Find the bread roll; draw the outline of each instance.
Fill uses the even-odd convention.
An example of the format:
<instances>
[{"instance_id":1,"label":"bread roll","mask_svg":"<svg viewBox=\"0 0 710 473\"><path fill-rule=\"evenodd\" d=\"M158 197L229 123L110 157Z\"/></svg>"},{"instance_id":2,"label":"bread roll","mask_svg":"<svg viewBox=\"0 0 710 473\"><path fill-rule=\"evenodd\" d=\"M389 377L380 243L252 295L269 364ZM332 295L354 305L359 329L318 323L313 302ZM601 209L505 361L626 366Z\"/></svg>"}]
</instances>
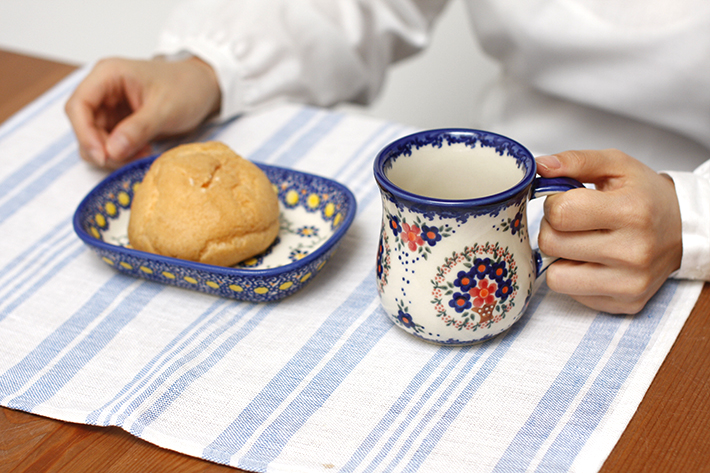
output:
<instances>
[{"instance_id":1,"label":"bread roll","mask_svg":"<svg viewBox=\"0 0 710 473\"><path fill-rule=\"evenodd\" d=\"M279 205L277 196L267 176L254 164L238 155L227 146L218 142L184 144L165 152L154 161L135 193L132 205L128 230L129 240L133 248L152 253L213 265L230 266L262 252L272 244L279 231Z\"/></svg>"}]
</instances>

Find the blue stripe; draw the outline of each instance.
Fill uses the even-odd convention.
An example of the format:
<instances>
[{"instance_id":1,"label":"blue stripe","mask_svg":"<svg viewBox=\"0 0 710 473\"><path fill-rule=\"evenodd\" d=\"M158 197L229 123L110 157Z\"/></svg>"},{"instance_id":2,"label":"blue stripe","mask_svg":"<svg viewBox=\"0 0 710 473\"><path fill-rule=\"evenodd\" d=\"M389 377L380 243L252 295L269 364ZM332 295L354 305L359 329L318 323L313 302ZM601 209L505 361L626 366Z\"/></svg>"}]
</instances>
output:
<instances>
[{"instance_id":1,"label":"blue stripe","mask_svg":"<svg viewBox=\"0 0 710 473\"><path fill-rule=\"evenodd\" d=\"M384 123L368 136L355 151L351 154L349 158L343 160L341 167L336 171L334 175L339 175L344 174L345 170L355 165L355 161L365 157L365 150L372 145L373 140L374 141L389 128L393 125L389 123ZM359 167L355 169L359 169Z\"/></svg>"},{"instance_id":2,"label":"blue stripe","mask_svg":"<svg viewBox=\"0 0 710 473\"><path fill-rule=\"evenodd\" d=\"M149 409L144 410L140 416L130 427L130 432L135 435L140 436L145 429L173 404L190 385L201 377L225 357L225 355L254 330L269 313L273 311L276 305L267 305L262 308L237 331L221 344L204 360L181 376L170 386L165 391L153 404ZM195 356L202 353L194 353Z\"/></svg>"},{"instance_id":3,"label":"blue stripe","mask_svg":"<svg viewBox=\"0 0 710 473\"><path fill-rule=\"evenodd\" d=\"M74 139L74 135L70 133L65 133L35 156L0 182L0 200L8 194L14 189L21 185L26 179L35 173L40 168L73 143Z\"/></svg>"},{"instance_id":4,"label":"blue stripe","mask_svg":"<svg viewBox=\"0 0 710 473\"><path fill-rule=\"evenodd\" d=\"M263 162L285 143L290 137L303 127L317 114L316 109L307 107L301 109L284 125L278 130L256 150L250 154L249 159L258 162Z\"/></svg>"},{"instance_id":5,"label":"blue stripe","mask_svg":"<svg viewBox=\"0 0 710 473\"><path fill-rule=\"evenodd\" d=\"M13 215L24 206L39 196L48 188L51 183L79 162L76 152L71 152L65 157L53 165L34 180L0 206L0 224L4 223L7 219Z\"/></svg>"},{"instance_id":6,"label":"blue stripe","mask_svg":"<svg viewBox=\"0 0 710 473\"><path fill-rule=\"evenodd\" d=\"M417 471L439 442L451 424L470 401L479 388L488 377L516 340L548 293L547 285L542 285L534 294L526 311L522 318L513 325L507 333L503 334L489 343L499 341L494 351L487 359L459 395L456 400L441 417L437 423L430 429L428 434L412 457L407 465L400 471L411 472ZM404 452L411 447L411 443L402 447L399 457L401 458ZM391 463L390 468L395 467Z\"/></svg>"},{"instance_id":7,"label":"blue stripe","mask_svg":"<svg viewBox=\"0 0 710 473\"><path fill-rule=\"evenodd\" d=\"M351 182L362 177L356 173L352 173L341 176L354 163L358 173L365 173L371 176L371 168L355 163L356 159L364 160L370 157L363 153L372 142L392 125L386 124L373 132L366 142L362 145L353 153L349 159L350 164L347 163L340 167L334 175L334 177L347 186L352 186ZM360 215L371 201L379 195L378 188L371 185L372 181L369 181L369 185L364 188L364 194L360 195L362 190L357 188L351 187L351 191L355 193L358 204L356 215ZM395 130L387 136L382 138L382 142L387 143L391 141L391 137L398 134L401 130ZM369 158L367 161L370 164Z\"/></svg>"},{"instance_id":8,"label":"blue stripe","mask_svg":"<svg viewBox=\"0 0 710 473\"><path fill-rule=\"evenodd\" d=\"M311 337L237 417L217 438L206 447L203 453L203 458L227 464L232 455L238 451L297 387L304 378L319 364L345 332L351 324L355 322L371 302L373 298L374 274L369 273L343 304L334 310Z\"/></svg>"},{"instance_id":9,"label":"blue stripe","mask_svg":"<svg viewBox=\"0 0 710 473\"><path fill-rule=\"evenodd\" d=\"M69 90L75 88L78 84L83 76L79 71L71 74L57 84L43 95L2 124L0 128L0 142L24 125L33 120L41 113L49 108L60 99L66 99L68 94Z\"/></svg>"},{"instance_id":10,"label":"blue stripe","mask_svg":"<svg viewBox=\"0 0 710 473\"><path fill-rule=\"evenodd\" d=\"M239 120L240 116L236 116L224 121L219 123L213 124L208 124L203 127L200 134L199 141L207 141L216 140L221 133L230 127L235 122ZM189 143L197 140L186 140L182 143Z\"/></svg>"},{"instance_id":11,"label":"blue stripe","mask_svg":"<svg viewBox=\"0 0 710 473\"><path fill-rule=\"evenodd\" d=\"M151 154L161 154L166 151L179 145L197 142L202 142L217 139L218 135L240 118L237 116L218 123L206 123L186 134L163 140L156 140L151 143Z\"/></svg>"},{"instance_id":12,"label":"blue stripe","mask_svg":"<svg viewBox=\"0 0 710 473\"><path fill-rule=\"evenodd\" d=\"M614 317L600 312L591 323L586 333L565 365L507 448L494 468L493 472L523 471L527 469L542 445L553 431L591 375L623 322L624 317Z\"/></svg>"},{"instance_id":13,"label":"blue stripe","mask_svg":"<svg viewBox=\"0 0 710 473\"><path fill-rule=\"evenodd\" d=\"M293 134L297 132L305 125L309 122L316 113L315 109L305 109L300 111L280 129L273 134L269 139L265 141L263 146L256 151L257 158L264 159L274 151ZM137 408L147 397L144 392L140 397L132 402L127 411L121 414L118 424L121 425L125 418ZM324 136L323 127L315 127L311 130L306 133L307 137L314 132L319 138ZM317 140L305 138L300 140L297 144L301 146L311 146L315 144ZM212 138L216 138L224 128L224 125L211 132ZM302 157L308 150L304 150L304 152L299 155L295 153L291 155L294 159ZM158 389L158 385L155 382L151 387L151 393ZM147 424L142 426L136 425L135 429L142 430ZM249 159L255 159L253 155ZM164 360L163 365L168 362ZM153 420L148 420L149 424ZM160 381L164 381L163 377Z\"/></svg>"},{"instance_id":14,"label":"blue stripe","mask_svg":"<svg viewBox=\"0 0 710 473\"><path fill-rule=\"evenodd\" d=\"M135 280L121 274L117 274L108 281L75 313L31 351L19 362L0 376L0 397L5 397L14 393L46 366L64 349L92 322L111 304L120 293Z\"/></svg>"},{"instance_id":15,"label":"blue stripe","mask_svg":"<svg viewBox=\"0 0 710 473\"><path fill-rule=\"evenodd\" d=\"M490 344L489 342L480 347L473 354L459 371L453 381L448 384L443 392L432 406L420 419L416 426L404 442L397 453L384 470L388 472L396 470L398 465L412 446L416 440L438 414L444 405L452 395L456 388L462 383L465 378L471 371L482 356L485 350ZM371 466L366 471L373 471L377 464ZM423 398L420 402L424 403L427 400ZM390 442L394 443L397 439L391 439ZM401 435L402 428L398 433ZM497 354L494 350L493 355Z\"/></svg>"},{"instance_id":16,"label":"blue stripe","mask_svg":"<svg viewBox=\"0 0 710 473\"><path fill-rule=\"evenodd\" d=\"M51 246L44 249L33 258L25 261L23 267L15 274L9 274L10 281L3 284L3 291L7 295L4 297L0 297L0 303L15 294L29 281L36 277L41 268L45 268L60 255L73 246L81 246L77 240L71 237L71 233L65 231L63 235L52 242ZM1 321L3 316L0 316Z\"/></svg>"},{"instance_id":17,"label":"blue stripe","mask_svg":"<svg viewBox=\"0 0 710 473\"><path fill-rule=\"evenodd\" d=\"M580 404L544 456L536 471L542 472L567 471L606 413L647 347L678 287L679 281L668 280L640 314L636 315L608 361L597 377Z\"/></svg>"},{"instance_id":18,"label":"blue stripe","mask_svg":"<svg viewBox=\"0 0 710 473\"><path fill-rule=\"evenodd\" d=\"M8 403L8 407L32 412L36 406L48 400L61 389L129 323L133 320L154 297L163 290L163 286L152 282L144 282L134 290L106 317L84 338L64 356L23 394L13 399Z\"/></svg>"},{"instance_id":19,"label":"blue stripe","mask_svg":"<svg viewBox=\"0 0 710 473\"><path fill-rule=\"evenodd\" d=\"M335 355L318 373L287 407L267 427L243 458L238 463L236 467L259 470L265 467L279 455L293 436L328 399L344 380L386 333L395 327L378 307L368 317L353 333Z\"/></svg>"},{"instance_id":20,"label":"blue stripe","mask_svg":"<svg viewBox=\"0 0 710 473\"><path fill-rule=\"evenodd\" d=\"M271 164L281 166L290 166L299 161L325 136L331 132L344 118L343 114L328 113L319 120L307 133L302 136L291 146L274 160Z\"/></svg>"},{"instance_id":21,"label":"blue stripe","mask_svg":"<svg viewBox=\"0 0 710 473\"><path fill-rule=\"evenodd\" d=\"M52 247L59 241L63 240L73 233L71 230L71 219L65 219L51 229L28 247L21 253L10 261L0 269L0 274L2 278L6 277L17 268L24 263L25 267L23 271L28 267L32 266L42 255L43 251L37 256L31 260L27 261L30 256L36 253L44 246Z\"/></svg>"},{"instance_id":22,"label":"blue stripe","mask_svg":"<svg viewBox=\"0 0 710 473\"><path fill-rule=\"evenodd\" d=\"M367 193L358 199L358 212L368 207L372 201L379 197L379 189L377 186L373 186L369 185L367 191ZM401 130L395 130L385 139L383 141L384 143L388 143L392 141L393 137L399 135L401 132ZM368 168L368 173L372 174L372 161L369 160L367 170ZM370 178L374 181L374 176ZM374 156L372 158L374 161Z\"/></svg>"},{"instance_id":23,"label":"blue stripe","mask_svg":"<svg viewBox=\"0 0 710 473\"><path fill-rule=\"evenodd\" d=\"M227 429L204 450L202 457L227 464L231 456L239 450L253 433L274 411L293 390L304 376L308 374L327 352L331 348L322 346L322 340L314 342L312 338L262 391ZM350 313L352 309L366 302L359 296L362 286L349 297L348 302L330 316L347 314L341 311L346 308L351 317L359 312ZM314 126L314 130L320 130L317 135L322 135L324 131L330 131L341 120L323 120ZM303 368L304 360L299 358L304 355L303 350L312 355L325 348L328 348L316 358L308 361L309 368L302 373L295 373L294 370ZM307 138L299 141L298 147L311 146L315 144L314 140ZM334 328L328 326L330 318L320 327L319 331L332 332ZM281 160L287 155L291 160L304 153L282 153ZM362 283L373 287L374 276L369 276ZM378 195L375 187L370 187L367 192L373 196ZM373 133L372 137L376 136L383 132L387 127L382 127ZM333 343L342 335L338 332L333 334ZM355 152L360 153L364 151L365 145ZM341 167L339 173L343 171L345 167ZM359 206L358 213L363 210Z\"/></svg>"},{"instance_id":24,"label":"blue stripe","mask_svg":"<svg viewBox=\"0 0 710 473\"><path fill-rule=\"evenodd\" d=\"M360 464L379 441L382 436L388 432L398 416L403 412L408 404L412 401L414 394L419 391L421 387L433 373L437 367L441 364L451 351L451 347L441 347L434 354L413 378L403 392L376 426L364 440L349 460L340 471L344 473L352 472Z\"/></svg>"},{"instance_id":25,"label":"blue stripe","mask_svg":"<svg viewBox=\"0 0 710 473\"><path fill-rule=\"evenodd\" d=\"M20 294L17 295L0 313L0 321L4 320L12 312L35 294L65 267L83 253L87 250L85 246L81 245L59 261L51 268L47 271L45 276L41 278ZM51 255L52 260L65 249L61 248ZM31 274L20 283L25 284L35 275ZM69 247L77 242L70 242L68 245Z\"/></svg>"},{"instance_id":26,"label":"blue stripe","mask_svg":"<svg viewBox=\"0 0 710 473\"><path fill-rule=\"evenodd\" d=\"M220 317L218 316L214 317L205 324L196 329L201 323L221 306L227 302L222 299L218 299L175 337L137 373L135 377L127 384L109 401L99 408L91 412L86 419L86 423L96 425L104 410L108 408L111 404L116 403L108 415L109 418L118 411L125 401L145 386L151 378L151 370L154 374L160 370L158 369L172 359L190 344L211 324ZM152 370L162 358L163 360L162 364L154 370ZM120 398L126 396L123 402L117 403ZM182 340L182 342L178 347L177 344ZM189 336L188 335L194 330L193 334Z\"/></svg>"},{"instance_id":27,"label":"blue stripe","mask_svg":"<svg viewBox=\"0 0 710 473\"><path fill-rule=\"evenodd\" d=\"M371 160L372 156L365 155L365 152L372 143L386 131L391 125L385 124L372 133L363 143L345 162L335 173L334 177L349 187L351 191L355 194L358 202L357 215L360 215L370 202L379 195L377 187L372 185L373 179L372 175ZM398 134L396 130L379 140L384 143L390 142L392 136ZM363 185L356 187L352 186L354 182L366 180L367 179L363 189ZM349 173L345 171L354 166L356 171ZM365 161L368 165L364 165L360 161ZM365 194L361 195L364 189Z\"/></svg>"},{"instance_id":28,"label":"blue stripe","mask_svg":"<svg viewBox=\"0 0 710 473\"><path fill-rule=\"evenodd\" d=\"M470 353L471 347L460 347L457 354L434 382L420 398L413 409L409 412L407 417L395 430L382 448L364 471L369 472L374 471L390 452L411 422L415 421L420 411L429 400L434 397L439 388L444 385L444 391L425 415L419 420L418 425L410 435L409 440L414 435L418 435L423 427L430 422L433 413L438 412L443 404L451 395L456 386L462 382L463 378L475 365L491 344L487 343L477 346L471 357L469 357L464 366L459 369L457 376L446 386L444 382L452 372L454 372L460 360ZM403 452L400 451L393 461L399 462Z\"/></svg>"},{"instance_id":29,"label":"blue stripe","mask_svg":"<svg viewBox=\"0 0 710 473\"><path fill-rule=\"evenodd\" d=\"M398 127L383 137L387 130L395 126L393 123L384 123L365 139L355 152L348 158L344 160L342 165L335 174L336 176L344 174L350 168L354 167L358 172L367 174L370 178L362 183L369 187L373 187L372 166L376 152L386 144L394 140L394 138L402 133L402 128ZM379 145L375 145L373 151L369 154L364 153L372 146L375 141L379 141ZM347 176L353 181L357 173L349 173Z\"/></svg>"},{"instance_id":30,"label":"blue stripe","mask_svg":"<svg viewBox=\"0 0 710 473\"><path fill-rule=\"evenodd\" d=\"M232 309L238 309L227 323L217 327L188 352L170 364L167 368L163 369L170 360L166 360L160 367L160 375L155 378L148 388L144 389L120 414L115 425L123 426L125 419L138 409L153 393L157 392L170 376L177 372L205 353L221 336L238 323L251 311L252 307L248 304L240 304L235 302L218 313L214 320L220 319ZM190 370L171 386L168 391L181 388L180 392L171 392L168 396L164 395L158 403L167 402L164 406L159 407L160 412L169 406L189 385L212 367L222 357L216 353L224 349L227 343L231 340L235 342L247 335L256 327L265 314L273 308L269 308L265 313L262 311L258 313L234 335L214 351L209 358ZM152 416L155 411L148 409L131 429L139 432L155 419ZM171 359L175 358L181 351L177 350ZM189 343L183 343L182 350Z\"/></svg>"}]
</instances>

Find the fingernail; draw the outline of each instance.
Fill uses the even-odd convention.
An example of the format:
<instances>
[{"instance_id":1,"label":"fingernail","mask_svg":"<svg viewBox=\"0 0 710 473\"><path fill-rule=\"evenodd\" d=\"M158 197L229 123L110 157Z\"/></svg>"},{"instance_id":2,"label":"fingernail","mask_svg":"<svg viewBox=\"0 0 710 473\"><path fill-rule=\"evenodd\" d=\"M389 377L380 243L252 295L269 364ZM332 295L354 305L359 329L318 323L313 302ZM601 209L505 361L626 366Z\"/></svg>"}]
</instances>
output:
<instances>
[{"instance_id":1,"label":"fingernail","mask_svg":"<svg viewBox=\"0 0 710 473\"><path fill-rule=\"evenodd\" d=\"M548 155L546 156L541 156L536 158L537 165L549 171L561 169L562 165L560 161L556 156L552 155Z\"/></svg>"},{"instance_id":2,"label":"fingernail","mask_svg":"<svg viewBox=\"0 0 710 473\"><path fill-rule=\"evenodd\" d=\"M121 159L126 157L130 152L130 143L126 137L122 134L115 134L110 137L108 141L106 146L109 157L115 159Z\"/></svg>"},{"instance_id":3,"label":"fingernail","mask_svg":"<svg viewBox=\"0 0 710 473\"><path fill-rule=\"evenodd\" d=\"M86 151L90 159L94 163L99 166L105 166L106 157L103 151L99 149L93 148L88 148Z\"/></svg>"}]
</instances>

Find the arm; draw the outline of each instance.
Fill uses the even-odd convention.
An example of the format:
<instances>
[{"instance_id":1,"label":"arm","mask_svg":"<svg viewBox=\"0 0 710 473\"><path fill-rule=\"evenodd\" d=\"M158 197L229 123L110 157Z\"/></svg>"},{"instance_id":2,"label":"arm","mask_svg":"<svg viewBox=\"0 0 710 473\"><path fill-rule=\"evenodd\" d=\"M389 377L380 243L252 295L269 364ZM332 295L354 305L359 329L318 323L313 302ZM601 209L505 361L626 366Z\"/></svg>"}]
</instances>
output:
<instances>
[{"instance_id":1,"label":"arm","mask_svg":"<svg viewBox=\"0 0 710 473\"><path fill-rule=\"evenodd\" d=\"M433 20L447 0L189 0L175 10L162 34L158 53L174 60L133 61L116 59L100 61L69 100L65 108L76 133L81 156L101 166L115 168L144 153L153 138L187 132L215 114L227 118L275 100L290 100L325 106L348 100L366 102L380 90L387 64L413 53L426 45Z\"/></svg>"},{"instance_id":2,"label":"arm","mask_svg":"<svg viewBox=\"0 0 710 473\"><path fill-rule=\"evenodd\" d=\"M247 111L262 104L283 99L322 106L327 106L344 101L368 102L380 91L388 65L421 49L426 46L433 21L447 0L251 0L229 1L185 1L169 19L159 41L158 53L170 55L188 52L205 60L216 72L222 93L221 116L228 117Z\"/></svg>"}]
</instances>

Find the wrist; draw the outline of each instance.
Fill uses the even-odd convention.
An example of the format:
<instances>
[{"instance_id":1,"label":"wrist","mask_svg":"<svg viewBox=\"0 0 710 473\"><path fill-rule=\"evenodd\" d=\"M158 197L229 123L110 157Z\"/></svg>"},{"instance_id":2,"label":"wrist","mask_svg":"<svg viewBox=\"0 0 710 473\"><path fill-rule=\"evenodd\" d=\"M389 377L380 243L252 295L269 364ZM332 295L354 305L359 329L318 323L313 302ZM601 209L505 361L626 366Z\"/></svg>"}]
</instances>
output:
<instances>
[{"instance_id":1,"label":"wrist","mask_svg":"<svg viewBox=\"0 0 710 473\"><path fill-rule=\"evenodd\" d=\"M218 80L215 71L208 63L196 56L191 56L183 60L186 64L190 64L199 75L199 80L202 85L201 90L205 91L209 111L206 117L207 120L219 114L221 107L221 92Z\"/></svg>"}]
</instances>

